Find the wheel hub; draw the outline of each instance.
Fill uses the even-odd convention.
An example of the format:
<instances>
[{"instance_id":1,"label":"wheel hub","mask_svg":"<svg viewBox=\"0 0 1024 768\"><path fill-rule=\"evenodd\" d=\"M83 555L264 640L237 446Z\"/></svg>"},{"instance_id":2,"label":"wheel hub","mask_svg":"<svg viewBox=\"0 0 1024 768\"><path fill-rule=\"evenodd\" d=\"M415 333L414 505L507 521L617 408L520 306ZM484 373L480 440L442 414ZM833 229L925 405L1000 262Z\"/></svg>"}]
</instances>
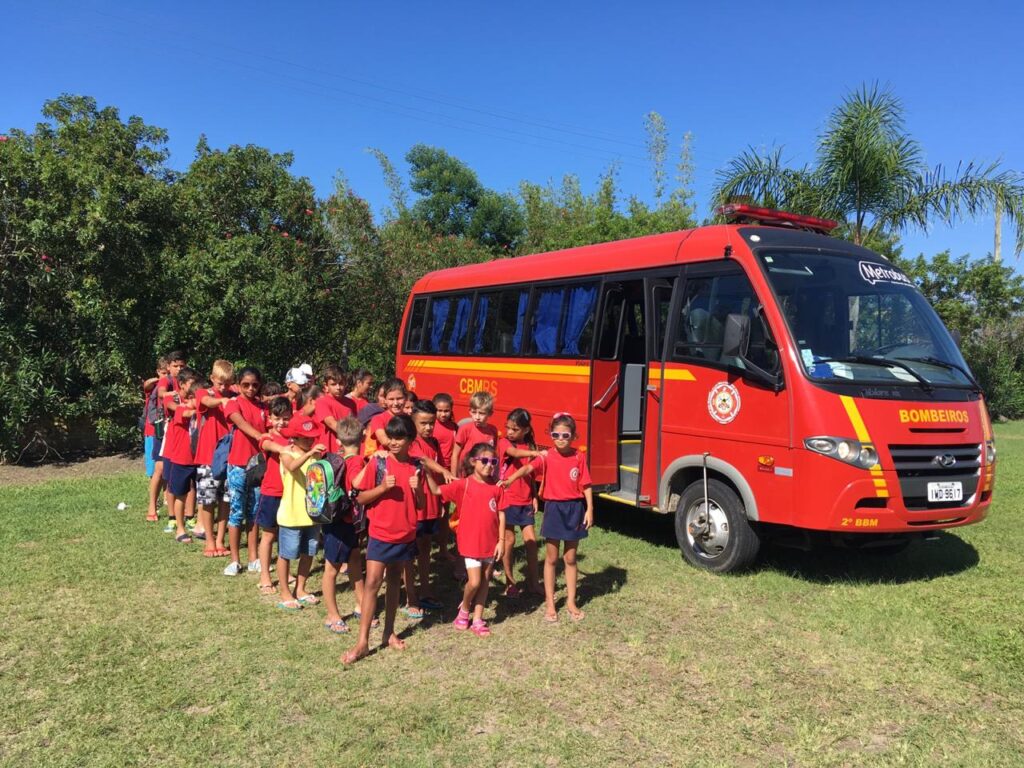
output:
<instances>
[{"instance_id":1,"label":"wheel hub","mask_svg":"<svg viewBox=\"0 0 1024 768\"><path fill-rule=\"evenodd\" d=\"M700 556L707 559L713 559L722 555L727 548L730 534L728 518L723 510L712 498L706 506L703 499L690 507L686 515L686 535L693 550Z\"/></svg>"}]
</instances>

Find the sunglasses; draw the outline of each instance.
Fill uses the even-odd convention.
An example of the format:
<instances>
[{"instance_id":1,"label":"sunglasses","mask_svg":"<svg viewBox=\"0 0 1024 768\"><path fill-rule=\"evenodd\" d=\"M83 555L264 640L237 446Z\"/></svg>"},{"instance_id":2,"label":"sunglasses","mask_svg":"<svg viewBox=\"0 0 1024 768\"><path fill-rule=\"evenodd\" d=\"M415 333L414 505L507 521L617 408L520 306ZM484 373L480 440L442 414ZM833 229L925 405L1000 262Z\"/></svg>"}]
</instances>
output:
<instances>
[{"instance_id":1,"label":"sunglasses","mask_svg":"<svg viewBox=\"0 0 1024 768\"><path fill-rule=\"evenodd\" d=\"M487 465L496 466L499 464L499 459L495 457L489 458L479 458L475 459L476 462Z\"/></svg>"},{"instance_id":2,"label":"sunglasses","mask_svg":"<svg viewBox=\"0 0 1024 768\"><path fill-rule=\"evenodd\" d=\"M255 382L243 382L238 385L241 389L257 388L259 385Z\"/></svg>"},{"instance_id":3,"label":"sunglasses","mask_svg":"<svg viewBox=\"0 0 1024 768\"><path fill-rule=\"evenodd\" d=\"M549 436L553 439L561 439L566 440L571 439L573 433L567 432L551 432Z\"/></svg>"}]
</instances>

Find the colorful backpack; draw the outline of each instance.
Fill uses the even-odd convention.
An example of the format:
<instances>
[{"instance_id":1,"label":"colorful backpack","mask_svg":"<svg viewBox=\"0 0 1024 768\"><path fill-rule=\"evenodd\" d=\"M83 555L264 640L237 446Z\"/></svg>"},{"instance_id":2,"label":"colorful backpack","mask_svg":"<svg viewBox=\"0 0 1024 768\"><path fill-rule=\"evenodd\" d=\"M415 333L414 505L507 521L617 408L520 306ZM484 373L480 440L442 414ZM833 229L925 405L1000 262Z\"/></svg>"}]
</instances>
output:
<instances>
[{"instance_id":1,"label":"colorful backpack","mask_svg":"<svg viewBox=\"0 0 1024 768\"><path fill-rule=\"evenodd\" d=\"M311 463L306 471L306 513L315 524L328 524L347 515L352 506L352 500L345 488L345 477L346 463L344 457L338 453L327 453L321 458Z\"/></svg>"}]
</instances>

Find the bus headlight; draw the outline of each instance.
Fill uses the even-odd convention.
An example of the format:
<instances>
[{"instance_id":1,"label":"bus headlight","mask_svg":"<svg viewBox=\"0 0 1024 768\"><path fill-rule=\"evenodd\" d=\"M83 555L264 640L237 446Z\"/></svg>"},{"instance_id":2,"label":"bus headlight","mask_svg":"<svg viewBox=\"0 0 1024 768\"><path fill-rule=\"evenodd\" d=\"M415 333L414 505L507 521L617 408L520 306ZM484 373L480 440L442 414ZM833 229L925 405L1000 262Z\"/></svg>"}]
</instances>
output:
<instances>
[{"instance_id":1,"label":"bus headlight","mask_svg":"<svg viewBox=\"0 0 1024 768\"><path fill-rule=\"evenodd\" d=\"M865 444L853 439L828 436L818 436L805 439L804 443L806 448L813 451L863 469L868 469L878 464L878 455L876 449L871 445Z\"/></svg>"},{"instance_id":2,"label":"bus headlight","mask_svg":"<svg viewBox=\"0 0 1024 768\"><path fill-rule=\"evenodd\" d=\"M994 440L988 440L985 445L986 451L986 464L990 465L995 462L997 453Z\"/></svg>"}]
</instances>

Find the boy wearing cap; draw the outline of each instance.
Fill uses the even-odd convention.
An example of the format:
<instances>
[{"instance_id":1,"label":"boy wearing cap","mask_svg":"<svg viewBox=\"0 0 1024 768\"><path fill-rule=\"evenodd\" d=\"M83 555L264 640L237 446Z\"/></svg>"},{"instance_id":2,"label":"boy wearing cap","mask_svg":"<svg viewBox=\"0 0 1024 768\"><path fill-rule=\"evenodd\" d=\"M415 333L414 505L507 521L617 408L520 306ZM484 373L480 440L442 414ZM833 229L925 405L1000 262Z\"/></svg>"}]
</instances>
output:
<instances>
[{"instance_id":1,"label":"boy wearing cap","mask_svg":"<svg viewBox=\"0 0 1024 768\"><path fill-rule=\"evenodd\" d=\"M292 401L293 411L297 410L297 403L301 394L310 382L311 377L298 367L293 367L286 372L285 377L286 396Z\"/></svg>"},{"instance_id":2,"label":"boy wearing cap","mask_svg":"<svg viewBox=\"0 0 1024 768\"><path fill-rule=\"evenodd\" d=\"M313 523L305 511L305 470L310 463L324 453L325 445L315 442L321 431L320 425L311 417L298 413L293 416L281 434L292 442L280 452L280 472L282 480L282 496L277 515L278 531L278 557L277 566L280 596L279 608L289 611L298 611L306 605L315 605L320 601L305 590L313 556L317 551L320 526ZM299 560L295 594L289 586L290 560Z\"/></svg>"}]
</instances>

